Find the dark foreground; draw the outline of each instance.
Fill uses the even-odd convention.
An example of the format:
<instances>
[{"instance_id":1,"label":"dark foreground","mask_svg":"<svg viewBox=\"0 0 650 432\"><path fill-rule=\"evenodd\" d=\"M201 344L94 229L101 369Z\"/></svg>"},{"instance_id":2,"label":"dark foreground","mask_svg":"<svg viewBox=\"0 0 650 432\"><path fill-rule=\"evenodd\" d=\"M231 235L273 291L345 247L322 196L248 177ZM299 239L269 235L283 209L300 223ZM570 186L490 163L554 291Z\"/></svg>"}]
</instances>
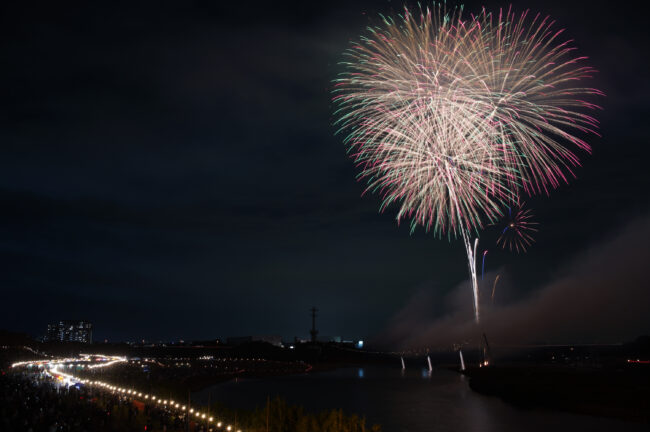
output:
<instances>
[{"instance_id":1,"label":"dark foreground","mask_svg":"<svg viewBox=\"0 0 650 432\"><path fill-rule=\"evenodd\" d=\"M467 374L470 378L470 387L475 391L485 395L496 396L507 402L522 408L543 408L596 416L617 418L630 421L650 423L650 369L649 365L633 365L618 369L581 369L558 366L537 366L494 366L486 368L477 368L468 370Z\"/></svg>"},{"instance_id":2,"label":"dark foreground","mask_svg":"<svg viewBox=\"0 0 650 432\"><path fill-rule=\"evenodd\" d=\"M0 378L0 430L4 432L88 432L95 431L108 432L144 430L177 432L186 431L201 432L205 431L260 432L381 432L380 426L367 427L365 419L352 415L347 415L340 410L328 410L315 413L307 412L300 406L287 404L283 399L269 399L264 407L253 410L230 410L216 403L207 409L209 413L220 418L235 420L232 428L209 422L205 416L196 419L163 406L149 403L134 396L100 390L95 387L82 385L67 386L40 372L14 372L2 371Z\"/></svg>"},{"instance_id":3,"label":"dark foreground","mask_svg":"<svg viewBox=\"0 0 650 432\"><path fill-rule=\"evenodd\" d=\"M421 352L405 357L408 371L401 371L400 355L371 353L330 344L303 344L291 349L259 344L234 346L126 347L102 344L82 347L69 344L24 346L6 343L0 350L0 370L4 371L0 396L0 430L50 431L133 430L208 430L212 426L150 404L131 395L115 395L84 385L68 388L49 381L36 370L27 375L17 374L9 365L14 361L78 355L80 350L107 351L127 355L130 359L106 368L86 369L71 365L70 372L86 380L99 380L176 400L201 404L201 411L226 420L244 431L323 432L365 432L379 429L367 426L365 420L350 413L361 413L395 431L464 430L473 431L568 430L612 430L625 430L625 420L632 431L649 423L650 365L629 363L631 358L647 359L648 355L636 345L592 347L543 347L507 355L501 352L495 367L470 369L467 373L473 396L463 375L437 373L441 368L457 370L458 352L430 353L435 371L431 374L426 372L427 356ZM354 365L354 379L333 370ZM478 353L465 352L466 364L477 364ZM483 398L476 393L494 396L525 410L517 410L495 398ZM194 392L206 387L204 398L195 398ZM566 413L584 414L594 417L575 416ZM553 414L536 408L556 410ZM289 403L273 395L282 395Z\"/></svg>"},{"instance_id":4,"label":"dark foreground","mask_svg":"<svg viewBox=\"0 0 650 432\"><path fill-rule=\"evenodd\" d=\"M185 430L180 418L169 415L162 410L154 409L139 409L120 396L94 393L85 388L59 386L54 380L43 377L37 378L32 374L4 373L0 379L2 394L0 406L0 430L8 432L19 432L98 431L112 432L138 430L157 430L180 431Z\"/></svg>"}]
</instances>

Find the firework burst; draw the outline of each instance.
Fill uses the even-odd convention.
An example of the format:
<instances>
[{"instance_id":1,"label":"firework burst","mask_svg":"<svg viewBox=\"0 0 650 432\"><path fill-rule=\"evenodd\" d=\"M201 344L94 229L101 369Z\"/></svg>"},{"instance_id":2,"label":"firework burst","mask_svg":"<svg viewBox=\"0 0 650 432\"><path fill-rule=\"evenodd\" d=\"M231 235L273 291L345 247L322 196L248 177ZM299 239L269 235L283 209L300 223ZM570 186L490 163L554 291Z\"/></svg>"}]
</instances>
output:
<instances>
[{"instance_id":1,"label":"firework burst","mask_svg":"<svg viewBox=\"0 0 650 432\"><path fill-rule=\"evenodd\" d=\"M409 219L413 228L419 224L440 234L450 231L456 235L464 229L475 230L499 218L508 202L516 201L520 193L548 192L573 175L573 168L580 163L574 149L591 150L587 143L575 135L575 131L596 133L597 121L578 109L598 107L582 99L586 96L602 94L599 90L581 86L580 81L594 73L592 68L582 65L586 57L575 57L569 41L559 42L562 31L552 31L552 20L538 16L530 19L525 12L518 17L510 10L495 15L484 10L479 15L463 20L460 8L449 12L439 5L413 16L408 9L398 20L384 17L383 26L369 28L369 35L354 43L346 53L345 70L335 82L336 123L346 135L345 140L371 191L379 192L383 197L382 209L393 203L400 203L397 219Z\"/></svg>"},{"instance_id":2,"label":"firework burst","mask_svg":"<svg viewBox=\"0 0 650 432\"><path fill-rule=\"evenodd\" d=\"M533 234L537 232L537 228L538 223L533 221L533 215L530 209L525 209L525 202L508 209L508 217L506 220L506 224L500 236L497 240L497 244L503 248L511 251L522 252L526 252L526 248L534 242Z\"/></svg>"},{"instance_id":3,"label":"firework burst","mask_svg":"<svg viewBox=\"0 0 650 432\"><path fill-rule=\"evenodd\" d=\"M397 18L384 17L380 25L374 26L345 52L344 71L335 82L334 95L336 124L369 189L382 195L381 210L392 204L398 205L397 220L410 220L412 231L419 225L438 235L461 236L464 241L474 285L476 319L479 320L475 269L476 244L469 239L471 233L500 219L508 203L517 202L521 194L547 193L570 178L579 162L575 150L590 151L590 146L580 137L587 133L596 133L597 120L583 111L599 108L584 99L603 93L580 83L595 71L585 63L586 57L575 56L571 41L561 41L562 30L552 30L553 21L538 14L531 18L527 12L517 15L510 9L493 14L484 10L465 19L460 8L447 11L445 6L439 4L413 14L407 9Z\"/></svg>"}]
</instances>

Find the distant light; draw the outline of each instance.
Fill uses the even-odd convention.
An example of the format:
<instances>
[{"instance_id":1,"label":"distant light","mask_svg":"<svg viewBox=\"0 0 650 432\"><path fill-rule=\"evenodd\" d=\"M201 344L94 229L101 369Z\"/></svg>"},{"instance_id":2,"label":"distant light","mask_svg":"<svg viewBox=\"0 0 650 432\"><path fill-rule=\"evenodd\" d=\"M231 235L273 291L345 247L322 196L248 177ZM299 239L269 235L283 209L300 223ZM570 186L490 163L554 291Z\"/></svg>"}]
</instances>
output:
<instances>
[{"instance_id":1,"label":"distant light","mask_svg":"<svg viewBox=\"0 0 650 432\"><path fill-rule=\"evenodd\" d=\"M364 345L364 341L363 340L359 340L357 343L357 348L362 349Z\"/></svg>"}]
</instances>

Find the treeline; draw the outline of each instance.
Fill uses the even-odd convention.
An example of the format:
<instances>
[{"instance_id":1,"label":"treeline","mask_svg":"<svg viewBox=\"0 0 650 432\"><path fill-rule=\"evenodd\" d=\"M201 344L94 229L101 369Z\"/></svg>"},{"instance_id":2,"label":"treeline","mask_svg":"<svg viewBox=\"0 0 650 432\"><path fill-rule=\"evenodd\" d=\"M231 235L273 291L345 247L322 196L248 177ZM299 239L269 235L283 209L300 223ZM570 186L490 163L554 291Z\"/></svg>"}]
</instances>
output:
<instances>
[{"instance_id":1,"label":"treeline","mask_svg":"<svg viewBox=\"0 0 650 432\"><path fill-rule=\"evenodd\" d=\"M215 413L220 418L235 420L236 427L248 432L381 432L381 427L377 425L367 426L365 418L354 415L346 415L341 409L327 410L316 413L308 412L301 406L288 404L284 399L278 397L268 401L266 405L252 411L246 410L231 410L218 404L213 405L210 411Z\"/></svg>"}]
</instances>

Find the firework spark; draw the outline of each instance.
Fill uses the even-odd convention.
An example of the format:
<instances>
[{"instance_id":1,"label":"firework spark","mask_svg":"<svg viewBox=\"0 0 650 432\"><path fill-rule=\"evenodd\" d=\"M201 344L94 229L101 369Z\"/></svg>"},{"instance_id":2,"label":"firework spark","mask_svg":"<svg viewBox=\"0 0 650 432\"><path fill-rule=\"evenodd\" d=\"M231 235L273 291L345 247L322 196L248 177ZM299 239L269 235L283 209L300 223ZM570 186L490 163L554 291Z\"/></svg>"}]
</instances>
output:
<instances>
[{"instance_id":1,"label":"firework spark","mask_svg":"<svg viewBox=\"0 0 650 432\"><path fill-rule=\"evenodd\" d=\"M525 209L525 203L517 203L513 208L509 208L505 226L500 236L497 240L497 244L504 249L509 249L510 251L525 252L527 247L534 242L533 233L537 232L537 222L532 221L533 215L530 209Z\"/></svg>"},{"instance_id":2,"label":"firework spark","mask_svg":"<svg viewBox=\"0 0 650 432\"><path fill-rule=\"evenodd\" d=\"M448 11L439 4L413 14L407 9L397 19L385 17L380 25L368 28L368 33L345 52L344 71L335 82L336 124L369 189L382 195L381 210L392 204L398 204L397 220L409 220L412 231L419 225L436 234L463 238L476 298L475 246L468 237L485 225L500 219L509 202L517 202L521 194L547 193L570 178L579 162L575 149L590 151L590 146L577 134L596 133L598 120L582 111L599 108L584 99L603 93L580 83L595 71L584 63L587 57L576 57L570 41L561 41L562 31L553 30L551 18L529 17L528 11L517 15L510 9L494 14L484 10L465 19L461 7ZM475 315L478 322L478 303L475 297Z\"/></svg>"},{"instance_id":3,"label":"firework spark","mask_svg":"<svg viewBox=\"0 0 650 432\"><path fill-rule=\"evenodd\" d=\"M483 255L482 261L482 265L481 280L483 280L485 267L485 260L487 253L488 255L488 250L484 250Z\"/></svg>"},{"instance_id":4,"label":"firework spark","mask_svg":"<svg viewBox=\"0 0 650 432\"><path fill-rule=\"evenodd\" d=\"M494 300L497 283L500 277L500 274L498 274L495 278L493 285L491 296L491 303L494 304Z\"/></svg>"}]
</instances>

